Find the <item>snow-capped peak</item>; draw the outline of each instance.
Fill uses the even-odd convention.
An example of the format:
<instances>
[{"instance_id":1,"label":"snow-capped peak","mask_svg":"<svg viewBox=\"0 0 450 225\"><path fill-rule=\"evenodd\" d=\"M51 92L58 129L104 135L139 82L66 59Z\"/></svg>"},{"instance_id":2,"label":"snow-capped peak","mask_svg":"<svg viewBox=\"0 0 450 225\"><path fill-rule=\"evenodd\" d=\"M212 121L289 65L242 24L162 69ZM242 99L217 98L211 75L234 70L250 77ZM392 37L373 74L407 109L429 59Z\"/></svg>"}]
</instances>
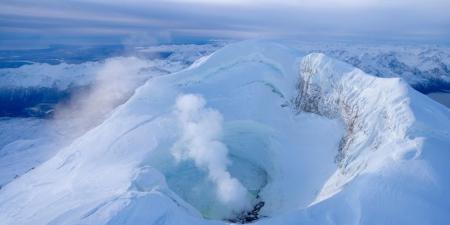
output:
<instances>
[{"instance_id":1,"label":"snow-capped peak","mask_svg":"<svg viewBox=\"0 0 450 225\"><path fill-rule=\"evenodd\" d=\"M450 192L450 183L446 159L450 159L450 113L448 109L417 92L400 79L386 79L369 75L349 65L319 54L305 55L279 44L257 41L248 41L230 45L219 50L193 67L165 76L153 77L140 87L128 101L117 108L103 123L86 133L45 163L15 180L0 190L0 224L122 224L217 224L254 222L261 224L447 224L450 206L445 197ZM234 201L220 201L221 181L235 181L231 187L232 196L245 196L248 206L237 208ZM195 116L185 111L192 112L192 104L184 105L183 96L193 96ZM211 170L225 174L225 179L211 179ZM222 166L218 169L210 161L215 160ZM177 147L181 142L184 148L179 151Z\"/></svg>"}]
</instances>

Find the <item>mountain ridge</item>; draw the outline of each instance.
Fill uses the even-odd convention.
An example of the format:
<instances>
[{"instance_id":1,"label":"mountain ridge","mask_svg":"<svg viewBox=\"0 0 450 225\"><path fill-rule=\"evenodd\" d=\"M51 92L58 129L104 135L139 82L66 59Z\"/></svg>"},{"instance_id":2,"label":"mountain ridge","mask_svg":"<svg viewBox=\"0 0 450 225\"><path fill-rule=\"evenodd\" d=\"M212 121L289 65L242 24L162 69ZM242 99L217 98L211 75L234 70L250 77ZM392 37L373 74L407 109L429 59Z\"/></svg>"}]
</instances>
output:
<instances>
[{"instance_id":1,"label":"mountain ridge","mask_svg":"<svg viewBox=\"0 0 450 225\"><path fill-rule=\"evenodd\" d=\"M222 142L228 149L228 172L247 189L258 193L250 203L255 204L260 200L265 203L258 213L256 224L373 224L421 224L425 223L444 224L448 221L449 204L443 196L450 191L450 182L446 175L448 168L444 159L449 159L450 113L448 109L417 92L399 79L376 78L348 65L320 54L303 55L295 50L276 43L260 41L247 41L230 45L221 49L187 69L168 75L154 77L138 88L129 100L115 109L103 123L84 134L45 163L10 183L0 190L0 224L20 223L27 224L225 224L243 212L218 200L216 188L203 169L190 160L180 163L175 161L170 150L183 134L178 124L174 106L178 97L193 94L202 96L207 107L223 115L222 130L214 140ZM380 141L377 152L370 148L377 145ZM354 104L361 108L352 112ZM393 199L392 193L402 193ZM412 214L399 213L406 210ZM340 175L347 168L346 174Z\"/></svg>"}]
</instances>

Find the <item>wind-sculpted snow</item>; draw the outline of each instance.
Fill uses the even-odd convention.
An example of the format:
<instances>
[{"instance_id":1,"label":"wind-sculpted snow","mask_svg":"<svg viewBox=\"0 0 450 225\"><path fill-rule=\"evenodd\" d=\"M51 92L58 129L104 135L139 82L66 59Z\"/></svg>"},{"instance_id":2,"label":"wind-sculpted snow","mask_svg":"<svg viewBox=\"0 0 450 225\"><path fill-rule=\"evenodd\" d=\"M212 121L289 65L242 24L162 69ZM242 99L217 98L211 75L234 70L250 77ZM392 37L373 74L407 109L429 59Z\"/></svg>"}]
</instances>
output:
<instances>
[{"instance_id":1,"label":"wind-sculpted snow","mask_svg":"<svg viewBox=\"0 0 450 225\"><path fill-rule=\"evenodd\" d=\"M233 223L278 224L447 224L450 218L448 163L450 156L450 113L448 109L417 92L400 79L387 79L369 75L349 65L319 54L303 55L295 50L275 43L248 41L227 46L202 59L187 69L165 76L153 77L140 87L128 101L114 110L104 122L75 140L72 144L62 149L51 159L8 184L0 190L0 224L106 224L111 225L168 224L222 224ZM235 201L223 201L223 184L232 180L232 197L246 195L245 207L237 206Z\"/></svg>"},{"instance_id":2,"label":"wind-sculpted snow","mask_svg":"<svg viewBox=\"0 0 450 225\"><path fill-rule=\"evenodd\" d=\"M360 70L340 62L331 59L321 54L310 54L303 59L300 65L299 95L296 100L299 110L306 111L333 118L341 118L346 125L346 133L340 143L336 159L339 169L324 187L317 200L321 200L328 195L341 189L343 185L364 170L375 170L385 165L382 163L392 157L399 158L409 158L413 159L420 157L421 147L425 137L418 136L411 134L421 131L422 135L431 132L438 132L448 136L448 129L441 124L450 122L444 108L430 109L430 117L442 115L438 121L416 116L423 113L412 110L412 106L425 99L399 78L378 78L366 74ZM424 101L434 105L436 103L429 101ZM416 121L421 118L426 121ZM422 127L424 122L428 127Z\"/></svg>"},{"instance_id":3,"label":"wind-sculpted snow","mask_svg":"<svg viewBox=\"0 0 450 225\"><path fill-rule=\"evenodd\" d=\"M416 89L423 93L446 91L450 90L450 48L442 46L410 45L401 45L351 44L336 44L338 43L320 44L309 43L300 45L298 48L306 52L320 52L337 59L341 60L361 69L367 73L381 77L400 77Z\"/></svg>"}]
</instances>

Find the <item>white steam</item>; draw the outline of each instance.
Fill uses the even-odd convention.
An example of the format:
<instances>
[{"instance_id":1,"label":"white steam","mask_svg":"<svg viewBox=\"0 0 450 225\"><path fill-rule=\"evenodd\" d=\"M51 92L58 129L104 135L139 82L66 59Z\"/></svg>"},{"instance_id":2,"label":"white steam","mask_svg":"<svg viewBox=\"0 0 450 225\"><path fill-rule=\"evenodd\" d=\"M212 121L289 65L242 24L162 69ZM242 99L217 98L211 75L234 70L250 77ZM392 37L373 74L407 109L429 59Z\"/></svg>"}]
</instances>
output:
<instances>
[{"instance_id":1,"label":"white steam","mask_svg":"<svg viewBox=\"0 0 450 225\"><path fill-rule=\"evenodd\" d=\"M74 96L68 104L59 105L56 110L56 119L72 119L72 123L73 129L80 130L84 130L95 125L103 120L107 114L119 105L127 100L133 93L135 89L147 79L146 75L140 72L150 66L148 61L142 60L135 57L116 57L105 60L104 64L100 67L95 75L95 79L86 90L80 91Z\"/></svg>"},{"instance_id":2,"label":"white steam","mask_svg":"<svg viewBox=\"0 0 450 225\"><path fill-rule=\"evenodd\" d=\"M198 95L188 94L177 97L176 106L176 114L180 124L182 134L180 140L176 143L172 149L172 153L177 161L186 160L193 160L196 166L208 172L208 178L217 186L217 197L223 204L237 212L248 209L250 202L246 188L226 170L230 161L227 156L228 152L227 148L221 141L223 117L218 111L205 107L205 99Z\"/></svg>"}]
</instances>

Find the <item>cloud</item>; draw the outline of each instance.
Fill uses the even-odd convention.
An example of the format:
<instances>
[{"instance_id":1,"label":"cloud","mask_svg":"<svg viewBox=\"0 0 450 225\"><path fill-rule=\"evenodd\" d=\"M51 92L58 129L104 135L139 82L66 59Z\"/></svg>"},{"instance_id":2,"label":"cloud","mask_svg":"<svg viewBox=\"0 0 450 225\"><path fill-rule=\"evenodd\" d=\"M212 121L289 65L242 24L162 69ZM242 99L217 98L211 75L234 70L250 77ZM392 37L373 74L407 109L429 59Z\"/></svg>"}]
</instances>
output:
<instances>
[{"instance_id":1,"label":"cloud","mask_svg":"<svg viewBox=\"0 0 450 225\"><path fill-rule=\"evenodd\" d=\"M172 149L172 153L177 161L186 160L193 160L196 166L207 171L208 177L217 187L217 196L220 201L231 209L236 213L249 209L250 203L249 197L246 188L235 178L231 176L227 169L230 162L227 155L229 150L220 140L222 133L222 115L217 111L213 109L205 107L206 103L204 99L199 95L187 94L177 98L175 108L175 113L179 121L182 133L180 140L176 143Z\"/></svg>"},{"instance_id":2,"label":"cloud","mask_svg":"<svg viewBox=\"0 0 450 225\"><path fill-rule=\"evenodd\" d=\"M191 38L226 38L239 39L277 37L318 39L326 38L335 39L344 38L352 40L389 40L393 38L408 41L449 42L450 38L450 1L444 0L421 1L417 0L397 0L393 1L383 0L308 0L304 1L288 0L284 1L266 0L187 0L145 1L141 0L127 1L109 0L59 1L43 0L38 2L29 0L15 1L5 0L0 6L0 28L3 34L0 40L27 39L22 37L29 35L30 44L34 39L46 40L50 43L62 41L68 37L77 37L99 42L109 41L119 43L130 35L141 33L148 33L153 36L168 35L175 39L183 40ZM78 30L84 31L77 35Z\"/></svg>"}]
</instances>

